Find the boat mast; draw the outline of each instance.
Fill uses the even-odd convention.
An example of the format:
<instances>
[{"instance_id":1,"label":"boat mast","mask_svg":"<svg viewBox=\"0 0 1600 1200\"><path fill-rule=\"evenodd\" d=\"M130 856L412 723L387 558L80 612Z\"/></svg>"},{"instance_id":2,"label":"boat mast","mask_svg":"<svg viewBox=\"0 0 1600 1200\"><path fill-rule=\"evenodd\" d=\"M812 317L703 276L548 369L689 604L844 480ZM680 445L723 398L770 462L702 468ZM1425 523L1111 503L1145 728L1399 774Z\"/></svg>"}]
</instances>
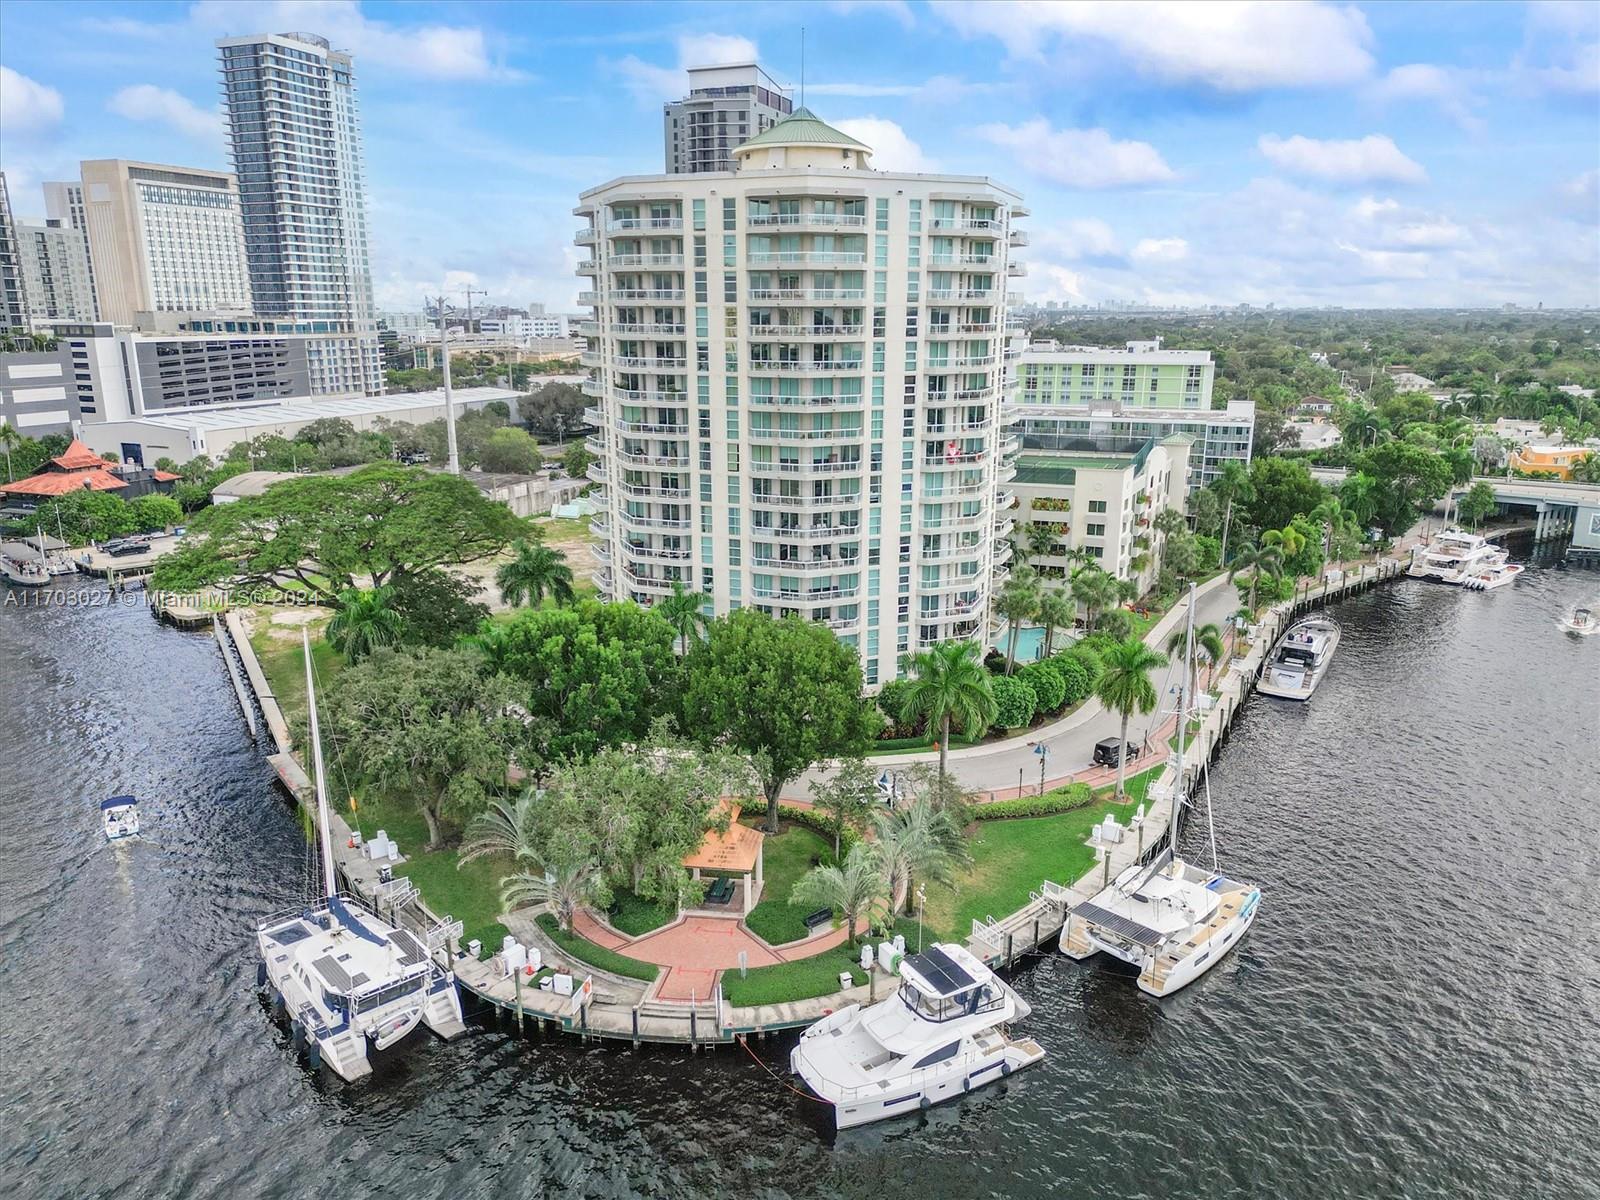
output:
<instances>
[{"instance_id":1,"label":"boat mast","mask_svg":"<svg viewBox=\"0 0 1600 1200\"><path fill-rule=\"evenodd\" d=\"M1180 678L1180 698L1175 767L1176 774L1169 831L1169 848L1175 862L1177 858L1177 843L1181 808L1184 798L1184 765L1189 709L1194 699L1189 693L1190 667L1194 653L1194 618L1196 599L1195 583L1190 581L1187 603L1185 647Z\"/></svg>"},{"instance_id":2,"label":"boat mast","mask_svg":"<svg viewBox=\"0 0 1600 1200\"><path fill-rule=\"evenodd\" d=\"M319 723L313 676L313 661L309 643L309 631L302 628L310 727L309 731L314 765L314 780L317 804L318 837L323 879L323 896L331 899L338 893L326 796L326 787L323 759L320 744Z\"/></svg>"}]
</instances>

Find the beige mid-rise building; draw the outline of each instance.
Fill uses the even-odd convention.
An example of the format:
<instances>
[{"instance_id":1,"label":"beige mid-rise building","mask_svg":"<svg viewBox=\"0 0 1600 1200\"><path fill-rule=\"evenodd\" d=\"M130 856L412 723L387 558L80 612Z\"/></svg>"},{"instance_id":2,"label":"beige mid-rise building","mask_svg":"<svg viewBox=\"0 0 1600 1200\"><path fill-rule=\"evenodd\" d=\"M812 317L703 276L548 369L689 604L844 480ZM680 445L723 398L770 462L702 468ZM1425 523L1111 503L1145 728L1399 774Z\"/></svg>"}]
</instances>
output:
<instances>
[{"instance_id":1,"label":"beige mid-rise building","mask_svg":"<svg viewBox=\"0 0 1600 1200\"><path fill-rule=\"evenodd\" d=\"M579 299L594 313L578 330L588 338L592 476L600 484L600 587L610 597L650 604L680 586L704 596L706 610L719 615L747 606L825 623L860 652L869 685L895 678L902 655L949 639L983 639L991 593L1011 554L1006 491L1017 443L1008 433L1008 280L1023 269L1011 256L1025 211L1019 194L986 178L874 171L869 148L801 109L736 148L731 171L625 177L584 192L575 213L588 221L575 240L592 255L578 270L594 283Z\"/></svg>"}]
</instances>

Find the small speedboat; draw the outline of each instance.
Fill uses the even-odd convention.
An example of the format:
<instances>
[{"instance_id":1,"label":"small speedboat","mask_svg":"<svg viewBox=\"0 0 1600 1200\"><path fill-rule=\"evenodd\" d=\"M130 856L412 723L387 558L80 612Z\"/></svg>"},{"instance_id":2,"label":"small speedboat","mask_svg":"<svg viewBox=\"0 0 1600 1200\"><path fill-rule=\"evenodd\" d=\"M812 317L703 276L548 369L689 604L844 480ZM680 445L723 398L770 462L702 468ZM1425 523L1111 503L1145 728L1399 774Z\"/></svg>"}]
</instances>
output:
<instances>
[{"instance_id":1,"label":"small speedboat","mask_svg":"<svg viewBox=\"0 0 1600 1200\"><path fill-rule=\"evenodd\" d=\"M1558 628L1565 632L1582 636L1586 636L1595 632L1600 626L1600 621L1591 609L1579 606L1571 610L1558 621Z\"/></svg>"},{"instance_id":2,"label":"small speedboat","mask_svg":"<svg viewBox=\"0 0 1600 1200\"><path fill-rule=\"evenodd\" d=\"M0 555L0 577L13 586L30 587L43 587L50 583L50 574L46 568L38 562L30 558L17 558L7 555Z\"/></svg>"},{"instance_id":3,"label":"small speedboat","mask_svg":"<svg viewBox=\"0 0 1600 1200\"><path fill-rule=\"evenodd\" d=\"M106 839L113 841L140 835L140 824L136 798L129 795L110 797L100 804Z\"/></svg>"},{"instance_id":4,"label":"small speedboat","mask_svg":"<svg viewBox=\"0 0 1600 1200\"><path fill-rule=\"evenodd\" d=\"M1492 590L1512 583L1525 568L1521 565L1503 561L1493 562L1486 568L1470 575L1461 582L1465 589L1483 591Z\"/></svg>"}]
</instances>

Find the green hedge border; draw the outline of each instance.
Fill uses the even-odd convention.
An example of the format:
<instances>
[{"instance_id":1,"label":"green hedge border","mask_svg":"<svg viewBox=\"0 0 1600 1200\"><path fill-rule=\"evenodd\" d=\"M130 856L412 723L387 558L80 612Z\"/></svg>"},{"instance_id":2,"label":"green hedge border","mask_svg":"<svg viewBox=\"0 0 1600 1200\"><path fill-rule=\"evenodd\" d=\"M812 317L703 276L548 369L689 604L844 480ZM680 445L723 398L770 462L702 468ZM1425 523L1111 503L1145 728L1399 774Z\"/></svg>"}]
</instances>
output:
<instances>
[{"instance_id":1,"label":"green hedge border","mask_svg":"<svg viewBox=\"0 0 1600 1200\"><path fill-rule=\"evenodd\" d=\"M594 967L614 974L647 982L655 981L661 969L655 965L631 958L601 946L573 932L561 930L553 913L541 913L536 917L537 924L554 943L572 957Z\"/></svg>"}]
</instances>

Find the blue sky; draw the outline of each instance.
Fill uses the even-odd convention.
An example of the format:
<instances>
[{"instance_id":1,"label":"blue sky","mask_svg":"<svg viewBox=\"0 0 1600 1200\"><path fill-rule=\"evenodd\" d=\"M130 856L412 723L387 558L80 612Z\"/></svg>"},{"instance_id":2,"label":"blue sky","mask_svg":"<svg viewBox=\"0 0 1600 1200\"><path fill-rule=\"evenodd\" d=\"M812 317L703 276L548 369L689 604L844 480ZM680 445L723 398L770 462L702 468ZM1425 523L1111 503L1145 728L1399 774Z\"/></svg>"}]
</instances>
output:
<instances>
[{"instance_id":1,"label":"blue sky","mask_svg":"<svg viewBox=\"0 0 1600 1200\"><path fill-rule=\"evenodd\" d=\"M878 167L987 175L1023 190L1032 209L1029 300L1384 305L1600 304L1600 6L1592 3L1386 4L1112 3L508 4L213 0L196 3L52 3L0 2L0 159L19 215L42 215L41 180L74 177L79 158L115 157L226 167L213 42L217 37L301 28L355 53L369 180L374 282L380 307L412 309L441 282L487 288L491 302L573 308L577 192L614 176L662 170L660 102L683 91L682 66L757 55L779 80L798 81L800 24L807 24L807 104L876 148Z\"/></svg>"}]
</instances>

